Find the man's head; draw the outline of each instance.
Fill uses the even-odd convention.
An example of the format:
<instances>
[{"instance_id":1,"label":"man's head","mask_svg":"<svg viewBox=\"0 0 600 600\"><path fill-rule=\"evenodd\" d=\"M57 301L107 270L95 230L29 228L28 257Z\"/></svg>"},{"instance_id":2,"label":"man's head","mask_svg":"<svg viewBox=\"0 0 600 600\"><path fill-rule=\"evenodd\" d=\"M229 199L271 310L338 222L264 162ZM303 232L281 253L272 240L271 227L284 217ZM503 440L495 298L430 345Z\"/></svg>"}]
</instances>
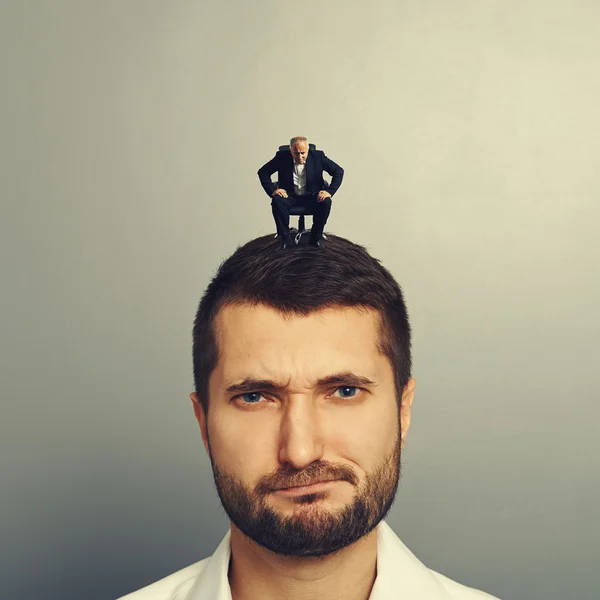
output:
<instances>
[{"instance_id":1,"label":"man's head","mask_svg":"<svg viewBox=\"0 0 600 600\"><path fill-rule=\"evenodd\" d=\"M194 326L193 345L195 388L194 407L213 468L217 489L224 507L234 526L259 544L277 553L299 556L320 556L339 550L369 533L386 514L394 499L399 477L401 448L409 426L414 383L411 378L410 329L401 290L389 272L361 246L329 234L327 248L319 253L300 245L280 254L271 235L258 238L241 247L223 263L201 300Z\"/></svg>"},{"instance_id":2,"label":"man's head","mask_svg":"<svg viewBox=\"0 0 600 600\"><path fill-rule=\"evenodd\" d=\"M307 138L300 136L295 136L290 141L290 150L293 157L295 163L301 164L305 163L308 156L309 145Z\"/></svg>"}]
</instances>

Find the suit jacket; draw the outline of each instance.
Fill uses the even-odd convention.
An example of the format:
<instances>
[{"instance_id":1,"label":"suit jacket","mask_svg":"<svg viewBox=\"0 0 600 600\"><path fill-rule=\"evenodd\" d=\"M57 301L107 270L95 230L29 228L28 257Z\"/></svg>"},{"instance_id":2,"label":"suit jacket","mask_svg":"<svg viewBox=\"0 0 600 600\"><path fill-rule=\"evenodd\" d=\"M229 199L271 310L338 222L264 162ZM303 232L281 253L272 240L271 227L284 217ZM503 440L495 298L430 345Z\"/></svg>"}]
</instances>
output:
<instances>
[{"instance_id":1,"label":"suit jacket","mask_svg":"<svg viewBox=\"0 0 600 600\"><path fill-rule=\"evenodd\" d=\"M344 172L343 168L338 165L326 156L323 151L310 149L306 161L306 176L307 190L309 194L316 194L321 190L326 189L333 196L340 186L342 182ZM285 189L290 194L294 194L293 171L294 160L291 153L289 149L278 151L273 158L258 170L258 175L262 186L266 193L271 197L277 187ZM327 188L323 178L323 170L332 176L331 183ZM271 175L278 171L278 186L271 181Z\"/></svg>"},{"instance_id":2,"label":"suit jacket","mask_svg":"<svg viewBox=\"0 0 600 600\"><path fill-rule=\"evenodd\" d=\"M467 587L427 568L401 541L384 521L378 527L377 576L368 600L499 600L481 591ZM118 600L231 600L231 593L228 581L228 570L230 559L230 532L228 532L212 557L202 560L137 591L122 597Z\"/></svg>"}]
</instances>

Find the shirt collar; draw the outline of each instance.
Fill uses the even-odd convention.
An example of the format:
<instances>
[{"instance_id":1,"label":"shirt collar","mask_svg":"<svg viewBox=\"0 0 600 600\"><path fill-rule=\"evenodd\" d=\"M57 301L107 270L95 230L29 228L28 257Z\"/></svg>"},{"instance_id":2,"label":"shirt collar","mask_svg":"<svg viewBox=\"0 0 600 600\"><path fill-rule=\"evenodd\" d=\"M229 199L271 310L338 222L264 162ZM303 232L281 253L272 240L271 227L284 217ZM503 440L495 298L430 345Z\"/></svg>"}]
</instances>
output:
<instances>
[{"instance_id":1,"label":"shirt collar","mask_svg":"<svg viewBox=\"0 0 600 600\"><path fill-rule=\"evenodd\" d=\"M229 529L214 553L207 561L207 565L197 577L192 587L184 600L232 600L231 592L228 580L228 572L231 553L230 540L231 533Z\"/></svg>"},{"instance_id":2,"label":"shirt collar","mask_svg":"<svg viewBox=\"0 0 600 600\"><path fill-rule=\"evenodd\" d=\"M391 600L399 597L412 598L426 598L430 600L452 600L442 585L428 568L410 551L396 535L389 525L384 520L378 527L377 577L368 600Z\"/></svg>"},{"instance_id":3,"label":"shirt collar","mask_svg":"<svg viewBox=\"0 0 600 600\"><path fill-rule=\"evenodd\" d=\"M381 522L378 529L377 577L368 600L391 600L397 598L399 594L407 598L426 598L430 600L451 600L451 598L430 570L414 556L395 534L386 522ZM228 579L228 571L231 552L230 547L230 531L228 531L213 555L208 560L207 565L197 577L185 600L232 600Z\"/></svg>"}]
</instances>

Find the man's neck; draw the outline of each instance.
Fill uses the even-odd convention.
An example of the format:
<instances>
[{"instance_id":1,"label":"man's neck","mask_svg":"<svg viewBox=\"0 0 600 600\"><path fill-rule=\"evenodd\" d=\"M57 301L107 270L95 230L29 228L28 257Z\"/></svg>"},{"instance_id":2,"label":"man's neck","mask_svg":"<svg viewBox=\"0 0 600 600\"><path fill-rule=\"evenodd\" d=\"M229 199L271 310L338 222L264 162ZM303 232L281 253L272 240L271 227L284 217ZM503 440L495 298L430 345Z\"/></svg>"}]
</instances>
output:
<instances>
[{"instance_id":1,"label":"man's neck","mask_svg":"<svg viewBox=\"0 0 600 600\"><path fill-rule=\"evenodd\" d=\"M229 568L229 581L233 600L272 600L284 598L291 600L306 600L325 597L329 600L368 600L376 575L377 553L377 529L354 544L334 554L320 558L303 558L280 556L268 551L250 540L233 525L231 531L231 560Z\"/></svg>"}]
</instances>

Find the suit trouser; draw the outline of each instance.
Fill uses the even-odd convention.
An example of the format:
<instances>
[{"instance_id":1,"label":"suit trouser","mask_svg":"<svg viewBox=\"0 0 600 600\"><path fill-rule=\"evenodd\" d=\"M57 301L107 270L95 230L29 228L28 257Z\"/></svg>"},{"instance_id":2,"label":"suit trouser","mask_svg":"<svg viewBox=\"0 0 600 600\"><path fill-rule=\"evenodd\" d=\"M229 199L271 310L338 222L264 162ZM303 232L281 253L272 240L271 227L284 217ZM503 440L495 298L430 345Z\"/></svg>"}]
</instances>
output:
<instances>
[{"instance_id":1,"label":"suit trouser","mask_svg":"<svg viewBox=\"0 0 600 600\"><path fill-rule=\"evenodd\" d=\"M273 196L271 204L273 216L276 224L278 235L282 236L289 235L289 219L290 215L289 211L292 206L303 205L309 209L313 214L313 225L311 229L311 241L318 241L321 237L331 209L332 202L331 198L327 198L321 202L317 202L317 194L313 194L301 196L289 193L287 199L280 196Z\"/></svg>"}]
</instances>

